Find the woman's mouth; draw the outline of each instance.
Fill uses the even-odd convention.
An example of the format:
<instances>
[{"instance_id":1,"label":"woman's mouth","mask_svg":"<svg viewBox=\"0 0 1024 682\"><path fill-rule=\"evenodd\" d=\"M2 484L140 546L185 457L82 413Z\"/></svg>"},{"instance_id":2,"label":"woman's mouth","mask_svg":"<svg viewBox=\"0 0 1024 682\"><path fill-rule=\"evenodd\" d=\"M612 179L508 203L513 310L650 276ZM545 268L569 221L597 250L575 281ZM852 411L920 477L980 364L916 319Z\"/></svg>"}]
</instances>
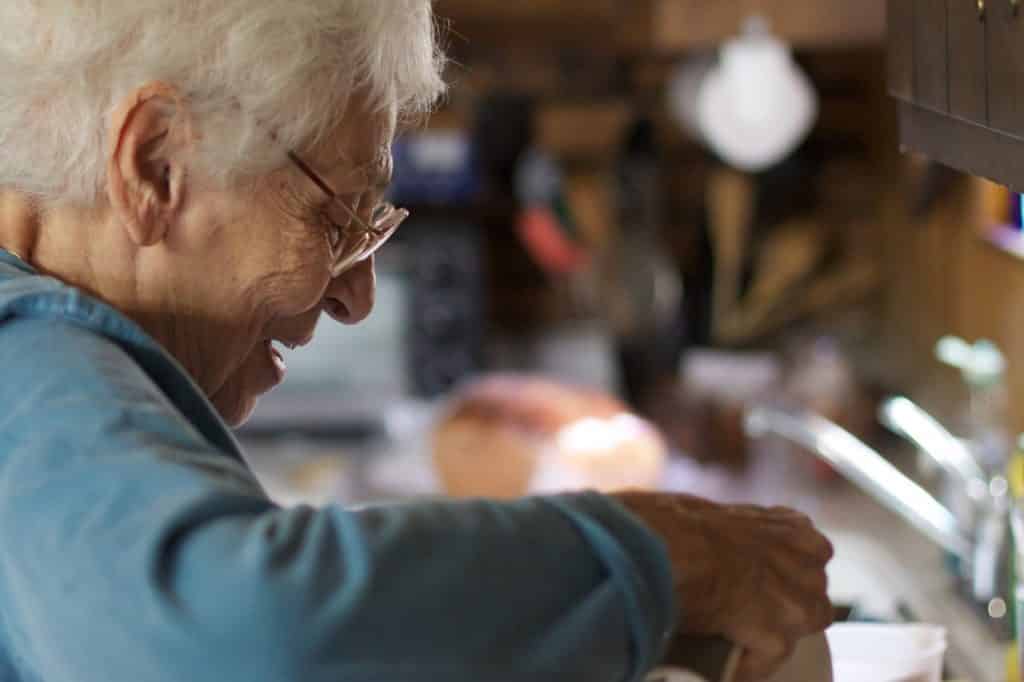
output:
<instances>
[{"instance_id":1,"label":"woman's mouth","mask_svg":"<svg viewBox=\"0 0 1024 682\"><path fill-rule=\"evenodd\" d=\"M272 365L276 373L276 384L280 384L284 380L287 371L287 367L283 357L282 349L286 346L284 343L270 339L268 339L265 344Z\"/></svg>"},{"instance_id":2,"label":"woman's mouth","mask_svg":"<svg viewBox=\"0 0 1024 682\"><path fill-rule=\"evenodd\" d=\"M313 332L309 331L308 333L292 335L285 338L269 337L264 340L265 351L270 367L273 371L274 386L283 382L287 371L284 355L284 350L294 350L309 344L312 340Z\"/></svg>"}]
</instances>

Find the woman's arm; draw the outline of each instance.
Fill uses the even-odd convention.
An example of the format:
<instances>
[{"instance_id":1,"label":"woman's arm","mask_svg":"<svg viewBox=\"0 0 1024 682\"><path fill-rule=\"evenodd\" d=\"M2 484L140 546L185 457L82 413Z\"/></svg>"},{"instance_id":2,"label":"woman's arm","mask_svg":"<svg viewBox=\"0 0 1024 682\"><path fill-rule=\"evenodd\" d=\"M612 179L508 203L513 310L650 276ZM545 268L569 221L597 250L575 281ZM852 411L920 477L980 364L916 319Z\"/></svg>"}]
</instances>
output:
<instances>
[{"instance_id":1,"label":"woman's arm","mask_svg":"<svg viewBox=\"0 0 1024 682\"><path fill-rule=\"evenodd\" d=\"M675 611L670 570L664 544L619 505L595 494L504 503L436 502L351 511L339 508L282 510L268 501L247 469L210 448L126 354L105 339L59 322L26 320L0 326L0 406L0 609L2 645L25 670L51 682L251 680L358 681L635 680L658 660Z\"/></svg>"}]
</instances>

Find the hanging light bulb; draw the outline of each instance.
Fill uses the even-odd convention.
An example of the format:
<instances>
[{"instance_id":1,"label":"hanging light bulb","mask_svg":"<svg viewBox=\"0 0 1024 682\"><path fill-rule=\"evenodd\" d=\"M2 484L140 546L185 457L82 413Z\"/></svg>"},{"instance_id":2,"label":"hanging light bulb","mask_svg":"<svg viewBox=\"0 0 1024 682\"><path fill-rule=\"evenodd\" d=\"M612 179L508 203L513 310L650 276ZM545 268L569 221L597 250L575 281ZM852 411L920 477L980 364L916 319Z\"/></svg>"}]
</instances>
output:
<instances>
[{"instance_id":1,"label":"hanging light bulb","mask_svg":"<svg viewBox=\"0 0 1024 682\"><path fill-rule=\"evenodd\" d=\"M747 21L743 35L726 43L720 51L718 63L703 79L697 97L696 117L701 136L712 150L727 163L747 172L759 172L779 163L796 150L812 130L819 113L818 97L810 80L793 59L788 45L772 35L766 21L758 16Z\"/></svg>"}]
</instances>

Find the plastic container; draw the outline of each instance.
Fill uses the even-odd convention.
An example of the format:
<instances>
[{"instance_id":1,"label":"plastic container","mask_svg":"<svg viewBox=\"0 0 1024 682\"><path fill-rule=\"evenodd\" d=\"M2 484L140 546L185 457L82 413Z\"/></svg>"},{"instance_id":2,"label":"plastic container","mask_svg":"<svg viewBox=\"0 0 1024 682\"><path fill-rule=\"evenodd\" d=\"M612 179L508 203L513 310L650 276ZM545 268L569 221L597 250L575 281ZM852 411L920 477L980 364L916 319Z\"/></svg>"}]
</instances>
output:
<instances>
[{"instance_id":1,"label":"plastic container","mask_svg":"<svg viewBox=\"0 0 1024 682\"><path fill-rule=\"evenodd\" d=\"M839 624L827 630L827 636L832 652L834 671L834 682L941 682L944 658L947 647L946 629L940 627L924 625Z\"/></svg>"}]
</instances>

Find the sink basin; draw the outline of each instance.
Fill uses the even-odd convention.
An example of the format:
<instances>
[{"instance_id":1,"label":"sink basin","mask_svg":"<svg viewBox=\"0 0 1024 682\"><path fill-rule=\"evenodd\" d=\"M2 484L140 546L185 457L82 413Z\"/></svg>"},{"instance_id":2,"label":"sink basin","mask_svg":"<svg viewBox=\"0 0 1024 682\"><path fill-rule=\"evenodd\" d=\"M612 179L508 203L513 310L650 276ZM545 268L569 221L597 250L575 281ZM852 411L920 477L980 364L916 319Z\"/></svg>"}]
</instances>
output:
<instances>
[{"instance_id":1,"label":"sink basin","mask_svg":"<svg viewBox=\"0 0 1024 682\"><path fill-rule=\"evenodd\" d=\"M823 529L835 546L835 557L828 568L829 590L833 603L856 605L861 612L884 619L898 619L905 596L906 569L884 548L871 538L862 534L842 531L834 532Z\"/></svg>"}]
</instances>

